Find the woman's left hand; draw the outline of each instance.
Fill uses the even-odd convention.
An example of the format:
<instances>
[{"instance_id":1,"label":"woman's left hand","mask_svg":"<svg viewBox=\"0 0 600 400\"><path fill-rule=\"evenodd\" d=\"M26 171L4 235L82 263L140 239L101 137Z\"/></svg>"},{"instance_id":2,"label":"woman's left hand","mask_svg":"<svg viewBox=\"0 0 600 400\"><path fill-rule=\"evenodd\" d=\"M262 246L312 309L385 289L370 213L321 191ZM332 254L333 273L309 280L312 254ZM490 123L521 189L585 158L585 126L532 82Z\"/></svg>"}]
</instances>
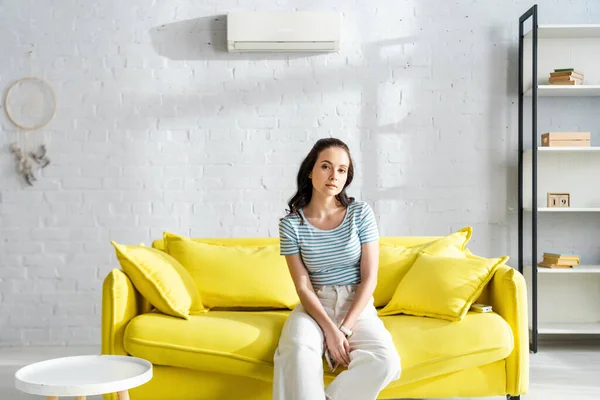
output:
<instances>
[{"instance_id":1,"label":"woman's left hand","mask_svg":"<svg viewBox=\"0 0 600 400\"><path fill-rule=\"evenodd\" d=\"M348 338L345 338L344 341L344 347L346 351L347 356L348 354L348 360L349 358L351 362L350 355L350 347L349 343ZM350 365L348 364L344 366L348 367Z\"/></svg>"}]
</instances>

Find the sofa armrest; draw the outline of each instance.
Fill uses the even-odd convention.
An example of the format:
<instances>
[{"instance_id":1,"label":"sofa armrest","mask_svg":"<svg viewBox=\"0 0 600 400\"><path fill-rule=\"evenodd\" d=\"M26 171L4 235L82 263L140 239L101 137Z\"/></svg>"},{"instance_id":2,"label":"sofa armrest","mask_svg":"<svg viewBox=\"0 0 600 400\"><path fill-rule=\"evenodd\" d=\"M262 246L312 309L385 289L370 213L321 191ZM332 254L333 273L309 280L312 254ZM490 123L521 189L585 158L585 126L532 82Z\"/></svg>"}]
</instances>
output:
<instances>
[{"instance_id":1,"label":"sofa armrest","mask_svg":"<svg viewBox=\"0 0 600 400\"><path fill-rule=\"evenodd\" d=\"M104 280L103 284L102 299L102 340L101 353L113 355L127 355L123 342L125 330L129 321L138 315L148 311L149 306L147 301L136 290L128 276L122 271L118 269L112 269Z\"/></svg>"},{"instance_id":2,"label":"sofa armrest","mask_svg":"<svg viewBox=\"0 0 600 400\"><path fill-rule=\"evenodd\" d=\"M527 393L529 384L529 337L527 291L525 280L522 274L508 266L504 265L498 269L488 286L488 298L494 310L508 322L512 330L515 343L513 351L506 359L506 376L507 394L514 396Z\"/></svg>"}]
</instances>

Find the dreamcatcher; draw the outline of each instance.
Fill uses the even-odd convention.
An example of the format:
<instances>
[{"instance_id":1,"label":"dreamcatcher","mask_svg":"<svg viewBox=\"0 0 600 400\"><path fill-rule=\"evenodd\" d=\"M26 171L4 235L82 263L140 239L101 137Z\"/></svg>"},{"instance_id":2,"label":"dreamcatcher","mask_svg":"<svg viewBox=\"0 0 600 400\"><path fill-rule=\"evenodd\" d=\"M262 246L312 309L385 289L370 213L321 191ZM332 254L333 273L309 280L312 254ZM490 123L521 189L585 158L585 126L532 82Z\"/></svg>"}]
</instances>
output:
<instances>
[{"instance_id":1,"label":"dreamcatcher","mask_svg":"<svg viewBox=\"0 0 600 400\"><path fill-rule=\"evenodd\" d=\"M28 184L32 185L36 178L33 172L34 165L40 168L46 167L50 162L48 157L43 135L39 134L38 130L45 126L53 118L56 107L56 98L53 90L45 81L32 77L17 80L8 90L5 101L5 109L9 119L17 128L17 139L11 146L11 151L15 156L18 171ZM29 51L29 64L31 72L31 59L32 51Z\"/></svg>"}]
</instances>

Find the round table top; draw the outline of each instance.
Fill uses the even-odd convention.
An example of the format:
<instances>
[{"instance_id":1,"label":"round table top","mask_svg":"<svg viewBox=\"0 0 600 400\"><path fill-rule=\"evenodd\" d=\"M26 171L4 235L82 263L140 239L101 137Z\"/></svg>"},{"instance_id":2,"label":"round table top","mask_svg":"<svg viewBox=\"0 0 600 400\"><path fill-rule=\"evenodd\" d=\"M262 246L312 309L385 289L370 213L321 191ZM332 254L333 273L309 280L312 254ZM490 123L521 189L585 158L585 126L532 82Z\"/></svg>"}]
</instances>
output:
<instances>
[{"instance_id":1,"label":"round table top","mask_svg":"<svg viewBox=\"0 0 600 400\"><path fill-rule=\"evenodd\" d=\"M21 391L32 394L47 396L88 396L118 392L139 386L149 381L152 377L152 365L149 361L129 356L101 355L85 355L52 359L36 363L23 367L15 373L15 387Z\"/></svg>"}]
</instances>

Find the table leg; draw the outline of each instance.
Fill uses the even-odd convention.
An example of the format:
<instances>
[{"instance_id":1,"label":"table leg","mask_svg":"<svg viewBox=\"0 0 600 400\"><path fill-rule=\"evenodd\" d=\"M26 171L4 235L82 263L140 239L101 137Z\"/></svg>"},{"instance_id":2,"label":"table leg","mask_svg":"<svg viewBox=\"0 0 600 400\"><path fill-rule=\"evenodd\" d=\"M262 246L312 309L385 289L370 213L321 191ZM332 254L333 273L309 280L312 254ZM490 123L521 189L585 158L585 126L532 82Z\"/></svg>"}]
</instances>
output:
<instances>
[{"instance_id":1,"label":"table leg","mask_svg":"<svg viewBox=\"0 0 600 400\"><path fill-rule=\"evenodd\" d=\"M118 400L130 400L129 394L127 390L116 393L118 396Z\"/></svg>"},{"instance_id":2,"label":"table leg","mask_svg":"<svg viewBox=\"0 0 600 400\"><path fill-rule=\"evenodd\" d=\"M86 396L78 396L77 395L76 400L86 400Z\"/></svg>"},{"instance_id":3,"label":"table leg","mask_svg":"<svg viewBox=\"0 0 600 400\"><path fill-rule=\"evenodd\" d=\"M58 397L54 396L48 396L47 395L46 400L58 400Z\"/></svg>"}]
</instances>

